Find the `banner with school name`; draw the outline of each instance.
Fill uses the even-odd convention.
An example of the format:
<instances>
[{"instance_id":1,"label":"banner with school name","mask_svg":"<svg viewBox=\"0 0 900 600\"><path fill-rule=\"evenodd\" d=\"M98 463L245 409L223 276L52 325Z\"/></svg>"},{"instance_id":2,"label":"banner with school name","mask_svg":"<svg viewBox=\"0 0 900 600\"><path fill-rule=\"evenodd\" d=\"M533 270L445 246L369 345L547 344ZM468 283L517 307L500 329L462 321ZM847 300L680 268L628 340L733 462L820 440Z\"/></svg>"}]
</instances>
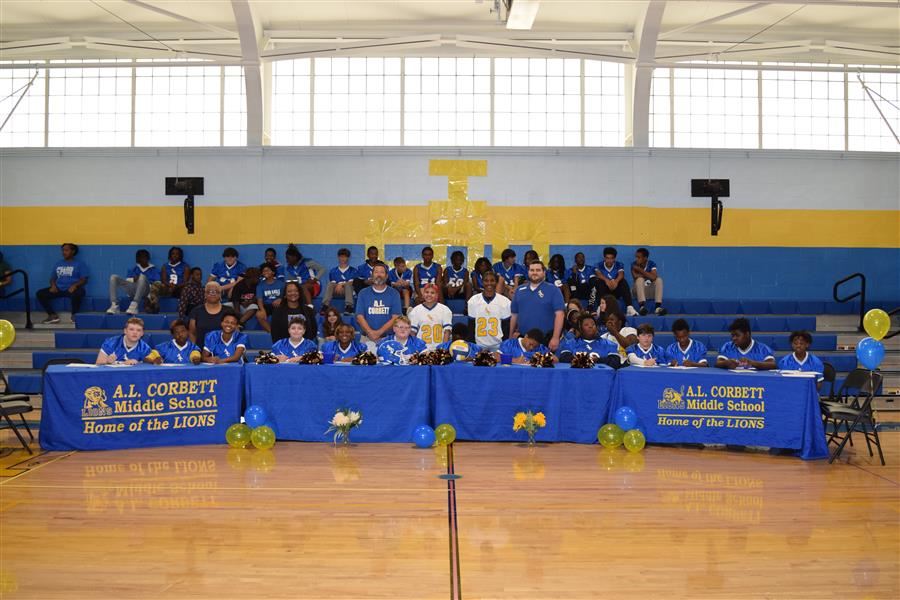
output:
<instances>
[{"instance_id":1,"label":"banner with school name","mask_svg":"<svg viewBox=\"0 0 900 600\"><path fill-rule=\"evenodd\" d=\"M179 445L224 443L226 428L240 419L244 369L239 365L196 365L174 367L137 365L128 367L90 366L51 366L45 374L43 404L39 438L41 447L47 450L94 450Z\"/></svg>"},{"instance_id":2,"label":"banner with school name","mask_svg":"<svg viewBox=\"0 0 900 600\"><path fill-rule=\"evenodd\" d=\"M629 367L618 371L608 418L613 422L616 409L622 406L631 406L637 413L649 443L691 443L754 446L796 450L802 459L816 459L828 456L814 378L787 377L777 373L757 372L737 373L711 368L682 369Z\"/></svg>"}]
</instances>

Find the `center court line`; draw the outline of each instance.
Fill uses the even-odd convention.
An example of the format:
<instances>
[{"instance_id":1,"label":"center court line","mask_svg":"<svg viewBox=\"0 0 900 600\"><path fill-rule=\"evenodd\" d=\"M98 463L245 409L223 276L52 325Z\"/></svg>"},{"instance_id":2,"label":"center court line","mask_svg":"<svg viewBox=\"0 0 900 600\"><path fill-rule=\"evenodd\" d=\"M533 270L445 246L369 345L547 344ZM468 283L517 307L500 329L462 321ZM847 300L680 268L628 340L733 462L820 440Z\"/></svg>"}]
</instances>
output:
<instances>
[{"instance_id":1,"label":"center court line","mask_svg":"<svg viewBox=\"0 0 900 600\"><path fill-rule=\"evenodd\" d=\"M448 516L449 544L449 559L451 600L462 600L458 531L458 517L456 505L455 470L453 455L453 443L447 446L448 463L447 471Z\"/></svg>"}]
</instances>

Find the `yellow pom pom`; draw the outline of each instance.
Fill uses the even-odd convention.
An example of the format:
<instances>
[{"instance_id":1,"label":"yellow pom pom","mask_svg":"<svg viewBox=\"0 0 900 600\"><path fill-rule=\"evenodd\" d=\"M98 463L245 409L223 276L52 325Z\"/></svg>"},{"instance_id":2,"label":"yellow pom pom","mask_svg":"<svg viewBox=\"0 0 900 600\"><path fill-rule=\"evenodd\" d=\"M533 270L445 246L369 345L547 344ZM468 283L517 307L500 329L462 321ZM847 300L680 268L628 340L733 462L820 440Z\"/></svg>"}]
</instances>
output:
<instances>
[{"instance_id":1,"label":"yellow pom pom","mask_svg":"<svg viewBox=\"0 0 900 600\"><path fill-rule=\"evenodd\" d=\"M159 359L160 355L156 349L154 349L148 354L147 358L151 359L149 360L154 360Z\"/></svg>"},{"instance_id":2,"label":"yellow pom pom","mask_svg":"<svg viewBox=\"0 0 900 600\"><path fill-rule=\"evenodd\" d=\"M201 358L201 354L199 351L195 350L190 353L190 358L192 361L196 359L200 359Z\"/></svg>"}]
</instances>

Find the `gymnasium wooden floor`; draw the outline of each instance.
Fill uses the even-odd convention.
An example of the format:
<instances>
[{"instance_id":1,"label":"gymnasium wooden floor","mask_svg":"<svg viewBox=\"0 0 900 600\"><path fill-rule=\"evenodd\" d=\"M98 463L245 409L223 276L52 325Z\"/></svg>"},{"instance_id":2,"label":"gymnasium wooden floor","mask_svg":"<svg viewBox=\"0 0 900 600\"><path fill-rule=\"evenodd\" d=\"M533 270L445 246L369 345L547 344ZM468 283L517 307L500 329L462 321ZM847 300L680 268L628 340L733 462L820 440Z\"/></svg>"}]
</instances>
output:
<instances>
[{"instance_id":1,"label":"gymnasium wooden floor","mask_svg":"<svg viewBox=\"0 0 900 600\"><path fill-rule=\"evenodd\" d=\"M883 435L888 467L879 466L858 448L834 465L760 453L652 447L637 455L590 446L561 444L530 449L511 444L455 443L452 453L393 445L360 445L345 450L325 445L280 442L273 451L229 450L224 446L178 447L90 453L9 454L15 440L5 431L0 439L6 451L0 495L0 593L3 598L301 598L328 599L513 598L546 599L617 598L900 598L900 432ZM439 479L452 468L459 480Z\"/></svg>"}]
</instances>

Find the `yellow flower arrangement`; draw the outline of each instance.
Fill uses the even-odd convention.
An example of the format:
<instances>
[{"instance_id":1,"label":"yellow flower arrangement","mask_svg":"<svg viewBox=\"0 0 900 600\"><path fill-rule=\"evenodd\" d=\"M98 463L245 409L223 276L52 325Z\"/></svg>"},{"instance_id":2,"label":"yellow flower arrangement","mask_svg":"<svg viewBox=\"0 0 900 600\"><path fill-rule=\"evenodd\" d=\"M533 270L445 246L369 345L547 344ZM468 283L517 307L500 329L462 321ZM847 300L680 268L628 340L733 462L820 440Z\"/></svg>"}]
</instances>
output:
<instances>
[{"instance_id":1,"label":"yellow flower arrangement","mask_svg":"<svg viewBox=\"0 0 900 600\"><path fill-rule=\"evenodd\" d=\"M528 444L533 446L535 442L534 437L537 430L546 426L546 418L543 412L539 412L535 413L530 410L522 412L519 412L514 415L513 430L517 432L524 429L528 435Z\"/></svg>"},{"instance_id":2,"label":"yellow flower arrangement","mask_svg":"<svg viewBox=\"0 0 900 600\"><path fill-rule=\"evenodd\" d=\"M537 426L542 428L546 426L546 418L543 412L539 412L533 415L533 420Z\"/></svg>"},{"instance_id":3,"label":"yellow flower arrangement","mask_svg":"<svg viewBox=\"0 0 900 600\"><path fill-rule=\"evenodd\" d=\"M519 431L525 427L527 418L525 412L518 412L514 417L513 431Z\"/></svg>"}]
</instances>

